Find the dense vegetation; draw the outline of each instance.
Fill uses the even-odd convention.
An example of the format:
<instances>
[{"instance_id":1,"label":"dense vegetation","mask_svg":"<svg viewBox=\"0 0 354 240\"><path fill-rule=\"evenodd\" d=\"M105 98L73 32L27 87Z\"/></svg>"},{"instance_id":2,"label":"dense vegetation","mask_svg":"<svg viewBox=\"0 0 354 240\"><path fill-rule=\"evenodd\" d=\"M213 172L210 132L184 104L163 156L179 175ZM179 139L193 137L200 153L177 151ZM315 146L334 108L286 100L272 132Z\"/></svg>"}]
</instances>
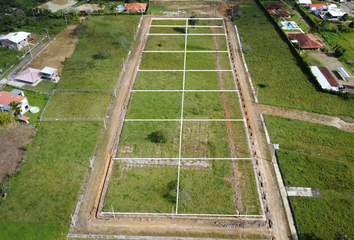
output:
<instances>
[{"instance_id":1,"label":"dense vegetation","mask_svg":"<svg viewBox=\"0 0 354 240\"><path fill-rule=\"evenodd\" d=\"M243 45L246 59L254 84L258 89L259 102L267 104L284 107L299 109L312 112L322 113L330 115L342 115L354 117L354 99L347 99L340 96L324 93L316 89L317 83L310 81L311 78L306 68L300 68L304 65L298 55L292 51L288 41L274 25L269 16L256 4L251 4L241 7L242 15L235 22L239 30Z\"/></svg>"}]
</instances>

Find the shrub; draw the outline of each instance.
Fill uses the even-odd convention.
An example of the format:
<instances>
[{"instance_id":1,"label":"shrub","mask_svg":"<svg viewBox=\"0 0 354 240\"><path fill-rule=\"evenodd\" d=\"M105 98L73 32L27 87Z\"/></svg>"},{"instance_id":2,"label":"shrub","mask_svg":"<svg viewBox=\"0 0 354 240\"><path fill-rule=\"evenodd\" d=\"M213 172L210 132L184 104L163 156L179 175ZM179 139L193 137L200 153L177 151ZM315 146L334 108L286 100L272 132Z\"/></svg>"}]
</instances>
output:
<instances>
[{"instance_id":1,"label":"shrub","mask_svg":"<svg viewBox=\"0 0 354 240\"><path fill-rule=\"evenodd\" d=\"M335 54L337 58L338 56L338 58L344 55L345 55L347 50L345 48L339 47L335 50Z\"/></svg>"},{"instance_id":2,"label":"shrub","mask_svg":"<svg viewBox=\"0 0 354 240\"><path fill-rule=\"evenodd\" d=\"M0 113L0 124L2 125L6 125L13 122L14 120L13 116L11 115L13 114L8 114L1 112Z\"/></svg>"},{"instance_id":3,"label":"shrub","mask_svg":"<svg viewBox=\"0 0 354 240\"><path fill-rule=\"evenodd\" d=\"M171 142L172 140L172 133L171 129L165 128L158 131L152 133L147 137L153 142L158 143L162 143Z\"/></svg>"},{"instance_id":4,"label":"shrub","mask_svg":"<svg viewBox=\"0 0 354 240\"><path fill-rule=\"evenodd\" d=\"M98 59L105 59L109 58L109 54L107 50L106 49L102 49L101 51L100 49L96 57Z\"/></svg>"}]
</instances>

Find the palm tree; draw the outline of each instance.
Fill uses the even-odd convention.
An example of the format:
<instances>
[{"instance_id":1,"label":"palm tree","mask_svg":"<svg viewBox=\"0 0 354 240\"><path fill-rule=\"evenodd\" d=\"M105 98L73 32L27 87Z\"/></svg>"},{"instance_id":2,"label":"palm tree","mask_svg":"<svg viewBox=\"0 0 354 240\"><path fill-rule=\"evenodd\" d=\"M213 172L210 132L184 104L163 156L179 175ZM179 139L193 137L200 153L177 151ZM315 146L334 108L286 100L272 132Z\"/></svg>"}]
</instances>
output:
<instances>
[{"instance_id":1,"label":"palm tree","mask_svg":"<svg viewBox=\"0 0 354 240\"><path fill-rule=\"evenodd\" d=\"M11 110L13 110L15 114L15 116L19 116L21 113L21 104L20 102L14 101L15 102L11 102Z\"/></svg>"}]
</instances>

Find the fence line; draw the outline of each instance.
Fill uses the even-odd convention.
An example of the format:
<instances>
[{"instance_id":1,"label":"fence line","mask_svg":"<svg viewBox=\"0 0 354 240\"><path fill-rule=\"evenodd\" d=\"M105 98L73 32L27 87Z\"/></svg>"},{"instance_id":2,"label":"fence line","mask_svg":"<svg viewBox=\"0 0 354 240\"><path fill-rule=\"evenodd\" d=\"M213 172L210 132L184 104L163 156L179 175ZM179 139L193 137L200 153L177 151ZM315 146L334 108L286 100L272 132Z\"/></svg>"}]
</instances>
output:
<instances>
[{"instance_id":1,"label":"fence line","mask_svg":"<svg viewBox=\"0 0 354 240\"><path fill-rule=\"evenodd\" d=\"M65 121L69 122L67 121L78 122L101 122L105 121L105 118L42 118L41 121Z\"/></svg>"},{"instance_id":2,"label":"fence line","mask_svg":"<svg viewBox=\"0 0 354 240\"><path fill-rule=\"evenodd\" d=\"M49 98L46 104L40 117L40 119L39 123L41 122L48 106L56 90L54 89L56 88L54 88L51 93Z\"/></svg>"}]
</instances>

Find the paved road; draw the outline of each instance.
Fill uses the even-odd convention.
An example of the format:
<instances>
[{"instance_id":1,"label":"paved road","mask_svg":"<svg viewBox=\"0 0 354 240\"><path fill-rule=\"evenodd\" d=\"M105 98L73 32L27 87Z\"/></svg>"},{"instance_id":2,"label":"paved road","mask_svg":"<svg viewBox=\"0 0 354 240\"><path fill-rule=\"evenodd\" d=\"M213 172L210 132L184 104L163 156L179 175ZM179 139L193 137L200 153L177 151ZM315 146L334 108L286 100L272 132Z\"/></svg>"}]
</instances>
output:
<instances>
[{"instance_id":1,"label":"paved road","mask_svg":"<svg viewBox=\"0 0 354 240\"><path fill-rule=\"evenodd\" d=\"M14 78L17 71L19 70L27 63L31 60L31 54L28 54L19 64L14 67L9 71L8 76L10 78ZM32 52L32 56L35 56L45 45L45 43L40 43Z\"/></svg>"}]
</instances>

